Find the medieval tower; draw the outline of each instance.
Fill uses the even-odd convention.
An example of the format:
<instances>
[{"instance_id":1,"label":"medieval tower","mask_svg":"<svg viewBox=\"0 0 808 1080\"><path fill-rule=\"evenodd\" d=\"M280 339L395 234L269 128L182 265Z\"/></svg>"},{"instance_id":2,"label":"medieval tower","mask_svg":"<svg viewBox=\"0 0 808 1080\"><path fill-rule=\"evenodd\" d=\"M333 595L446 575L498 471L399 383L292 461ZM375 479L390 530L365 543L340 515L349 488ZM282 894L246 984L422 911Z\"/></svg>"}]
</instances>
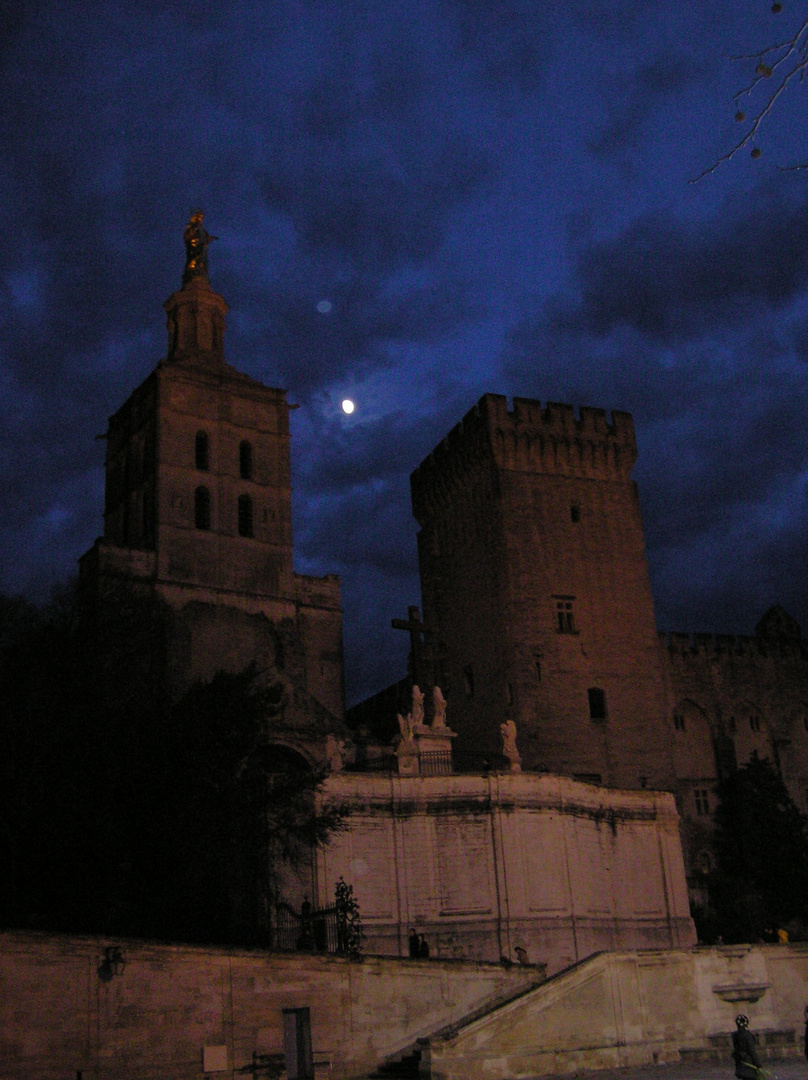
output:
<instances>
[{"instance_id":1,"label":"medieval tower","mask_svg":"<svg viewBox=\"0 0 808 1080\"><path fill-rule=\"evenodd\" d=\"M205 255L210 238L201 225L201 213L193 218L185 233L187 256L182 288L167 299L168 354L108 421L104 534L81 560L81 577L86 592L101 597L110 586L120 582L160 599L170 612L169 659L175 690L222 669L237 672L251 663L277 680L289 747L309 750L326 732L338 730L344 710L340 591L337 577L312 578L293 571L288 403L284 390L269 388L233 368L223 357L226 303L209 285Z\"/></svg>"},{"instance_id":2,"label":"medieval tower","mask_svg":"<svg viewBox=\"0 0 808 1080\"><path fill-rule=\"evenodd\" d=\"M630 476L636 456L633 422L629 414L614 412L611 424L602 410L582 408L577 419L572 407L516 398L510 411L504 397L486 394L412 475L413 510L420 527L418 544L424 614L438 679L450 699L453 725L487 757L499 749L499 718L515 720L523 766L621 787L664 786L671 773L661 664L636 486Z\"/></svg>"}]
</instances>

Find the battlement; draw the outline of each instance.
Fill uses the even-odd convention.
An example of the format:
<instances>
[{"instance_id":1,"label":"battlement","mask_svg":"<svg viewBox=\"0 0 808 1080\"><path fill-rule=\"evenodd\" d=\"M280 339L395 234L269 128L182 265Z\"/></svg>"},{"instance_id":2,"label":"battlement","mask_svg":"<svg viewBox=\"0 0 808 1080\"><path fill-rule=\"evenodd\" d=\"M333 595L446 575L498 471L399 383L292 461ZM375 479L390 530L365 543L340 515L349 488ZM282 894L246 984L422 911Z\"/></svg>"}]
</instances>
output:
<instances>
[{"instance_id":1,"label":"battlement","mask_svg":"<svg viewBox=\"0 0 808 1080\"><path fill-rule=\"evenodd\" d=\"M337 610L341 610L341 583L338 575L330 574L323 576L304 575L295 573L294 577L296 598L300 604Z\"/></svg>"},{"instance_id":2,"label":"battlement","mask_svg":"<svg viewBox=\"0 0 808 1080\"><path fill-rule=\"evenodd\" d=\"M628 480L637 455L633 419L629 413L613 411L610 424L605 410L583 406L577 412L572 405L549 402L543 407L539 400L516 397L510 410L503 395L485 394L411 475L414 514L420 521L428 500L440 499L440 492L454 483L467 484L474 474L487 464L505 470L612 480Z\"/></svg>"},{"instance_id":3,"label":"battlement","mask_svg":"<svg viewBox=\"0 0 808 1080\"><path fill-rule=\"evenodd\" d=\"M702 633L660 632L659 636L662 647L667 650L670 656L685 662L689 660L732 656L745 657L790 657L796 659L808 659L808 640L799 639L795 641L761 639L757 636Z\"/></svg>"}]
</instances>

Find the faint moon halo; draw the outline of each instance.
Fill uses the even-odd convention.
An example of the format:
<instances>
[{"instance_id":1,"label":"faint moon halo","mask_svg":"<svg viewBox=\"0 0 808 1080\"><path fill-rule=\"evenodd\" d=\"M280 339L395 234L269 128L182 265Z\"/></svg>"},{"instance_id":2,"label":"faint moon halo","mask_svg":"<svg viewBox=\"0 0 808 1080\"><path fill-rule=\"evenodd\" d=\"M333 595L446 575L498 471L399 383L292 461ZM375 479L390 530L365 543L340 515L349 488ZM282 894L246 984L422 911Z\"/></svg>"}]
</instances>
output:
<instances>
[{"instance_id":1,"label":"faint moon halo","mask_svg":"<svg viewBox=\"0 0 808 1080\"><path fill-rule=\"evenodd\" d=\"M349 415L354 412L355 408L355 403L351 400L346 398L341 403L343 412Z\"/></svg>"},{"instance_id":2,"label":"faint moon halo","mask_svg":"<svg viewBox=\"0 0 808 1080\"><path fill-rule=\"evenodd\" d=\"M321 314L328 314L332 311L333 305L331 301L327 299L321 299L316 306L316 310Z\"/></svg>"}]
</instances>

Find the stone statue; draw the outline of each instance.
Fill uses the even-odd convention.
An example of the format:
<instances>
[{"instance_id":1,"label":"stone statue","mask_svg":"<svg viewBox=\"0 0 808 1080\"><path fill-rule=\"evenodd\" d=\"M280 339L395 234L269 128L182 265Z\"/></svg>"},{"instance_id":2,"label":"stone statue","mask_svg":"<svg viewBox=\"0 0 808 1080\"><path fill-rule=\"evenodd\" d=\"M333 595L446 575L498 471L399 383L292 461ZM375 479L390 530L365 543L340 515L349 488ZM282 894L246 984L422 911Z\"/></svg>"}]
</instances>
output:
<instances>
[{"instance_id":1,"label":"stone statue","mask_svg":"<svg viewBox=\"0 0 808 1080\"><path fill-rule=\"evenodd\" d=\"M442 728L446 727L446 710L447 704L440 687L435 686L433 690L434 713L432 725L433 728Z\"/></svg>"},{"instance_id":2,"label":"stone statue","mask_svg":"<svg viewBox=\"0 0 808 1080\"><path fill-rule=\"evenodd\" d=\"M512 719L508 719L507 721L500 725L500 731L503 741L503 755L509 761L511 772L517 772L521 771L521 758L518 751L516 742L517 732L516 724Z\"/></svg>"},{"instance_id":3,"label":"stone statue","mask_svg":"<svg viewBox=\"0 0 808 1080\"><path fill-rule=\"evenodd\" d=\"M403 716L399 713L397 716L398 723L401 735L401 739L402 743L410 743L413 739L413 733L411 719L411 715Z\"/></svg>"},{"instance_id":4,"label":"stone statue","mask_svg":"<svg viewBox=\"0 0 808 1080\"><path fill-rule=\"evenodd\" d=\"M183 283L187 282L194 278L201 277L207 278L207 248L210 242L218 238L207 233L202 224L204 216L202 210L194 210L191 215L189 222L184 231L184 239L186 251L186 262L183 277Z\"/></svg>"},{"instance_id":5,"label":"stone statue","mask_svg":"<svg viewBox=\"0 0 808 1080\"><path fill-rule=\"evenodd\" d=\"M331 772L341 772L344 767L344 760L346 745L344 741L339 739L334 734L328 734L326 741L326 755L328 762L328 767Z\"/></svg>"},{"instance_id":6,"label":"stone statue","mask_svg":"<svg viewBox=\"0 0 808 1080\"><path fill-rule=\"evenodd\" d=\"M424 695L418 686L414 685L412 691L412 709L410 717L411 725L413 729L424 723Z\"/></svg>"}]
</instances>

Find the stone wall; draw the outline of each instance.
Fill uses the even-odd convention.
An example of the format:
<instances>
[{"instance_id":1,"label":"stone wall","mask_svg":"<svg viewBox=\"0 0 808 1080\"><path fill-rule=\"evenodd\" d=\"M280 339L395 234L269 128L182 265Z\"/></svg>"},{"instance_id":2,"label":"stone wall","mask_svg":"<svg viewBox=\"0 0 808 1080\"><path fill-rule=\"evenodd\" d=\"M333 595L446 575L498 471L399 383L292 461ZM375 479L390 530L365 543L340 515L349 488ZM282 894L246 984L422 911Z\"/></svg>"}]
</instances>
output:
<instances>
[{"instance_id":1,"label":"stone wall","mask_svg":"<svg viewBox=\"0 0 808 1080\"><path fill-rule=\"evenodd\" d=\"M738 1011L747 1013L765 1059L799 1055L803 1005L808 998L808 946L734 947L680 951L602 954L558 976L536 990L464 1024L451 1027L429 1040L422 1064L431 1068L431 1080L514 1080L519 1077L684 1061L714 1061L726 1064L728 1076L732 1066L729 1034Z\"/></svg>"},{"instance_id":2,"label":"stone wall","mask_svg":"<svg viewBox=\"0 0 808 1080\"><path fill-rule=\"evenodd\" d=\"M283 1009L310 1008L316 1077L344 1078L365 1075L383 1060L414 1047L415 1041L483 1004L512 996L542 979L537 969L435 960L420 961L368 958L358 962L342 958L117 941L126 961L123 972L104 982L97 973L110 940L6 932L0 935L0 1076L5 1080L71 1080L80 1069L85 1080L195 1080L202 1077L206 1047L209 1073L230 1077L252 1062L252 1054L283 1054Z\"/></svg>"},{"instance_id":3,"label":"stone wall","mask_svg":"<svg viewBox=\"0 0 808 1080\"><path fill-rule=\"evenodd\" d=\"M552 775L504 774L421 777L342 773L328 779L324 798L348 809L350 826L318 854L317 874L320 904L327 905L340 875L353 885L359 904L369 952L407 955L409 929L425 934L432 955L490 960L517 960L517 947L525 949L529 960L547 964L550 974L600 949L674 947L694 943L674 798L663 792L610 790Z\"/></svg>"},{"instance_id":4,"label":"stone wall","mask_svg":"<svg viewBox=\"0 0 808 1080\"><path fill-rule=\"evenodd\" d=\"M700 634L661 634L670 727L674 753L675 786L681 818L684 854L691 878L691 891L698 900L699 877L710 868L712 856L712 815L716 806L715 783L719 774L748 761L753 752L775 763L798 809L808 812L808 643L799 637L799 627L791 640L772 639L759 632L753 637ZM774 608L765 616L768 620L781 609Z\"/></svg>"}]
</instances>

